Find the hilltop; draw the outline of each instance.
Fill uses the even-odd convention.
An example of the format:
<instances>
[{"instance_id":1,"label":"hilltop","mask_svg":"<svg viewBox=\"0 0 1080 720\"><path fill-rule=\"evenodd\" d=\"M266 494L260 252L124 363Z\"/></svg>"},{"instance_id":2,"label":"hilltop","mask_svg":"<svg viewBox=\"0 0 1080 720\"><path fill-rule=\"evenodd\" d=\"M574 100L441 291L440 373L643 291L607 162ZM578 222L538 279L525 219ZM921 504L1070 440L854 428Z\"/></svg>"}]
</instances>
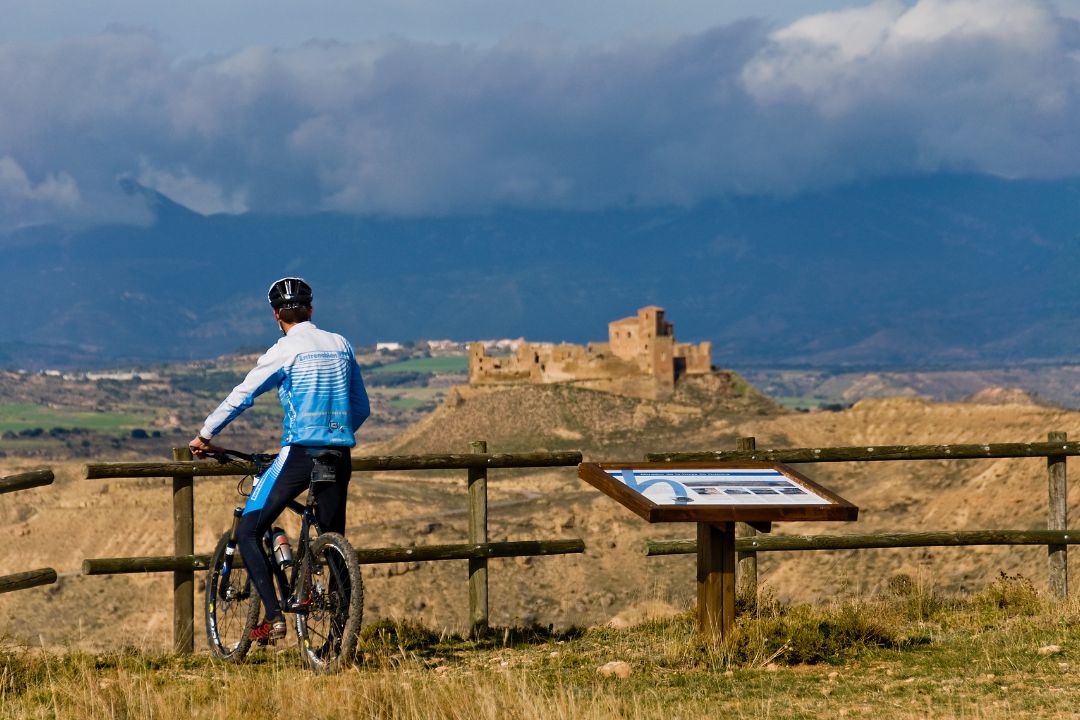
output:
<instances>
[{"instance_id":1,"label":"hilltop","mask_svg":"<svg viewBox=\"0 0 1080 720\"><path fill-rule=\"evenodd\" d=\"M456 386L438 409L382 447L389 453L460 452L471 440L484 439L494 451L505 452L537 450L582 450L589 459L640 456L643 448L684 443L689 438L734 432L735 423L744 418L776 415L786 411L731 371L716 371L708 375L688 376L680 379L670 400L641 399L570 385Z\"/></svg>"}]
</instances>

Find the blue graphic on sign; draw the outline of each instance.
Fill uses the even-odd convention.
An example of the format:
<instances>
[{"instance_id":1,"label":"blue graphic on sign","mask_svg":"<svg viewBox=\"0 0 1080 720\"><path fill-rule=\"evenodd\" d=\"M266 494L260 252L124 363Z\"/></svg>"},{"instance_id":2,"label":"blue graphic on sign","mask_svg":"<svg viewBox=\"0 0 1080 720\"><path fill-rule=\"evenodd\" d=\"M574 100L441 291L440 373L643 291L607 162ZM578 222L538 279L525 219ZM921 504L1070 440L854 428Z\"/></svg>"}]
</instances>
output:
<instances>
[{"instance_id":1,"label":"blue graphic on sign","mask_svg":"<svg viewBox=\"0 0 1080 720\"><path fill-rule=\"evenodd\" d=\"M636 481L634 471L630 469L624 469L621 474L624 482L629 488L638 492L644 494L647 489L658 484L666 484L671 488L675 496L674 503L690 503L691 500L684 485L676 481L669 478L646 480L639 483Z\"/></svg>"}]
</instances>

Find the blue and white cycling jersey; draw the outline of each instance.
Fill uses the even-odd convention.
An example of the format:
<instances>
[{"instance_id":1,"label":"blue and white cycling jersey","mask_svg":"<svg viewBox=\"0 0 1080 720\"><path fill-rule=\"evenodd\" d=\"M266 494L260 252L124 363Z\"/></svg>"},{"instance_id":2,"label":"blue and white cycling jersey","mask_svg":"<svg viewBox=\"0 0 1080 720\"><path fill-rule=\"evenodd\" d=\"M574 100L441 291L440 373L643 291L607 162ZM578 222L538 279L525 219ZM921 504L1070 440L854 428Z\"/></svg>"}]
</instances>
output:
<instances>
[{"instance_id":1,"label":"blue and white cycling jersey","mask_svg":"<svg viewBox=\"0 0 1080 720\"><path fill-rule=\"evenodd\" d=\"M342 336L321 330L309 321L292 326L283 338L262 355L247 376L207 418L200 433L201 437L212 438L253 403L256 397L276 386L284 411L282 446L294 445L355 447L354 433L370 414L369 400L352 347Z\"/></svg>"}]
</instances>

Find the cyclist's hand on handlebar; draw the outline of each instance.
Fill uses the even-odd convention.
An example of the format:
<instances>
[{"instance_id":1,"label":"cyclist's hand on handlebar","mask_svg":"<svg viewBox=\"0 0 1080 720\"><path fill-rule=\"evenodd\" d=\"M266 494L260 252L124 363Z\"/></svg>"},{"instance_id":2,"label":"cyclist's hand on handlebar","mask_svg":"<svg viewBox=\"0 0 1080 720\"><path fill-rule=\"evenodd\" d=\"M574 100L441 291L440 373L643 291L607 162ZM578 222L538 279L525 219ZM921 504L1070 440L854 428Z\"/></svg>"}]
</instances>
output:
<instances>
[{"instance_id":1,"label":"cyclist's hand on handlebar","mask_svg":"<svg viewBox=\"0 0 1080 720\"><path fill-rule=\"evenodd\" d=\"M188 446L195 457L202 458L206 457L208 453L218 453L222 452L223 448L217 446L197 435L194 439L189 442Z\"/></svg>"}]
</instances>

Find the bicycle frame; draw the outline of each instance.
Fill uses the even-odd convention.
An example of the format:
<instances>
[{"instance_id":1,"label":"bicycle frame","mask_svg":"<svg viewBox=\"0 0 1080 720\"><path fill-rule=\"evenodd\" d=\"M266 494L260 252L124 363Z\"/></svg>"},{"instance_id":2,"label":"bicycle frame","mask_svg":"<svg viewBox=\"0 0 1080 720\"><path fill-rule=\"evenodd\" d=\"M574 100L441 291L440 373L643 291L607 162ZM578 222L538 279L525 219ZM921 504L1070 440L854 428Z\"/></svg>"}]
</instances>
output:
<instances>
[{"instance_id":1,"label":"bicycle frame","mask_svg":"<svg viewBox=\"0 0 1080 720\"><path fill-rule=\"evenodd\" d=\"M265 532L262 539L262 550L269 564L282 611L293 613L306 612L306 602L297 597L301 587L299 581L309 571L311 530L316 537L323 532L316 518L317 499L314 489L314 481L310 481L308 487L306 503L302 504L293 499L285 507L301 517L301 526L290 574L286 575L285 569L275 560L271 544L272 528ZM240 519L243 514L243 507L237 505L234 509L232 522L226 547L226 561L222 567L221 578L227 580L237 545L236 535ZM221 456L231 456L252 462L256 465L256 473L264 472L272 456L253 455L224 449L219 455L219 461L224 462ZM223 582L221 587L226 587L227 583Z\"/></svg>"},{"instance_id":2,"label":"bicycle frame","mask_svg":"<svg viewBox=\"0 0 1080 720\"><path fill-rule=\"evenodd\" d=\"M287 578L284 568L275 560L270 542L272 530L268 530L263 536L264 550L269 547L268 557L278 591L283 612L306 612L306 603L298 597L301 587L300 579L308 572L310 565L310 555L309 548L313 530L316 537L323 532L316 519L317 500L312 486L309 482L306 505L302 505L293 499L285 506L300 516L301 525L294 558L291 564L291 572Z\"/></svg>"}]
</instances>

